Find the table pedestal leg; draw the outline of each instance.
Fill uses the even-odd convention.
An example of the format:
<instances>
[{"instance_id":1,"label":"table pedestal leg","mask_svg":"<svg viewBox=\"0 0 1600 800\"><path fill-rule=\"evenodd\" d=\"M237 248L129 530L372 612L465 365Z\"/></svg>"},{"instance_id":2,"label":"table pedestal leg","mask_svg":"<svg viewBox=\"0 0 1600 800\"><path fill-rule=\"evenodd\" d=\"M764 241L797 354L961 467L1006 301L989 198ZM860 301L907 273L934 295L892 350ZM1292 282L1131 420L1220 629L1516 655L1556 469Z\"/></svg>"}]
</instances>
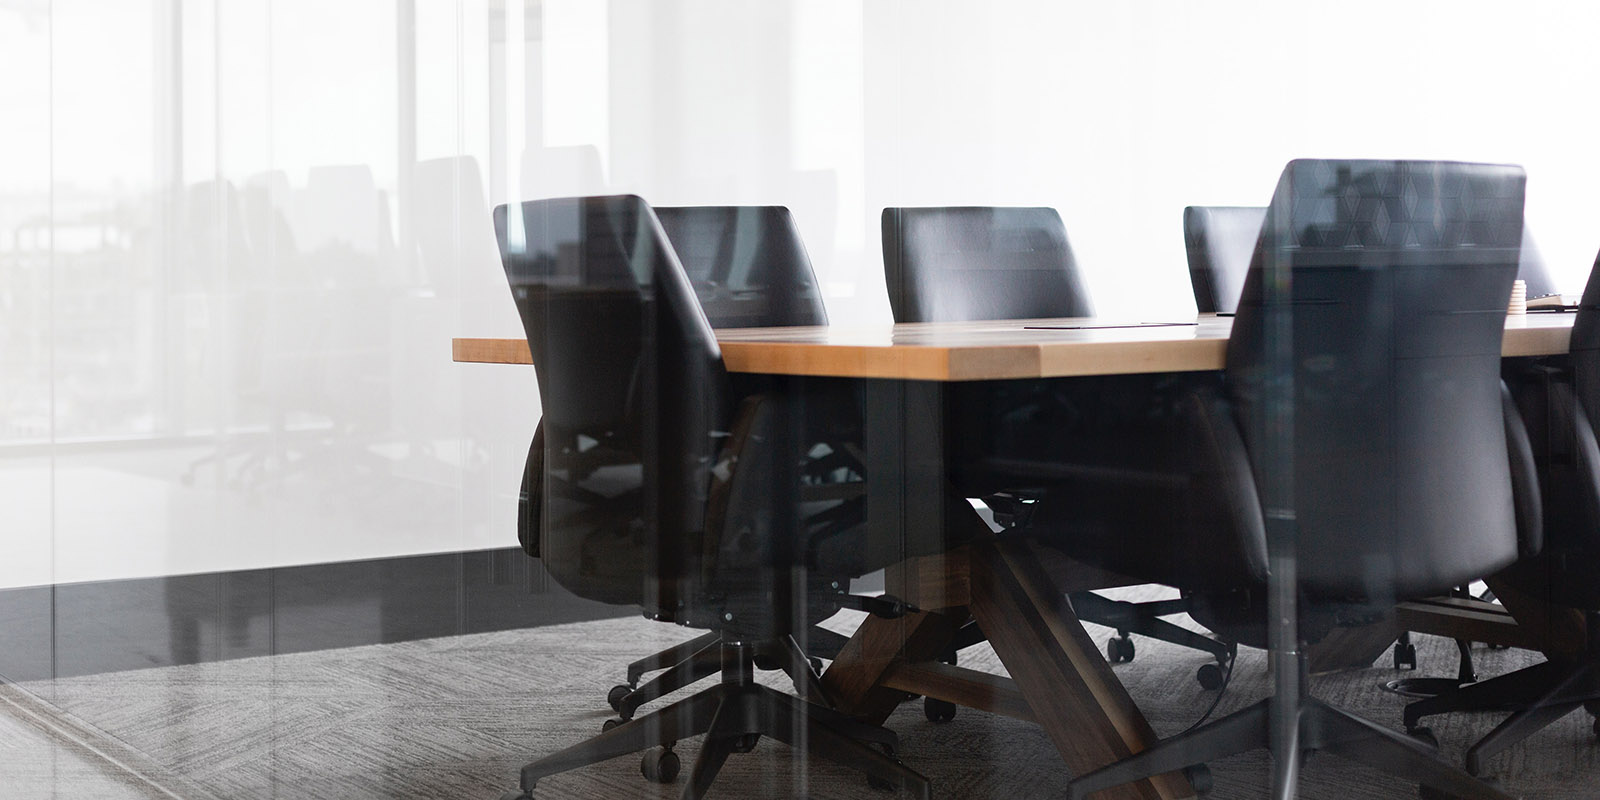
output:
<instances>
[{"instance_id":1,"label":"table pedestal leg","mask_svg":"<svg viewBox=\"0 0 1600 800\"><path fill-rule=\"evenodd\" d=\"M971 561L971 611L1072 773L1079 775L1145 749L1157 737L1067 604L1063 593L1052 583L1025 541L994 540L973 546ZM1103 792L1099 800L1194 797L1194 790L1180 774L1171 773Z\"/></svg>"}]
</instances>

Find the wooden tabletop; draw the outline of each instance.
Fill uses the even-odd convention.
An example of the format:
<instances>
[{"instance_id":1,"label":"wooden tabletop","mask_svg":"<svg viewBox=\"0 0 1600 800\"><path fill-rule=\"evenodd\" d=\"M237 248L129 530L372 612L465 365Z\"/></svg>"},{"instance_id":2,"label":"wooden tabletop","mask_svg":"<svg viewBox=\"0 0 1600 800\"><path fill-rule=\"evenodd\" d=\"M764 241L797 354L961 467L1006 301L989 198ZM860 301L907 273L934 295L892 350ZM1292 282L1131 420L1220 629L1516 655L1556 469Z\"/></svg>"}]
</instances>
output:
<instances>
[{"instance_id":1,"label":"wooden tabletop","mask_svg":"<svg viewBox=\"0 0 1600 800\"><path fill-rule=\"evenodd\" d=\"M1200 315L1186 318L1115 319L1091 318L849 326L726 329L715 332L729 371L751 373L951 381L1215 370L1222 369L1232 318ZM1503 354L1508 357L1567 353L1574 313L1537 313L1507 317ZM531 359L524 339L455 338L452 357L459 362L530 364Z\"/></svg>"}]
</instances>

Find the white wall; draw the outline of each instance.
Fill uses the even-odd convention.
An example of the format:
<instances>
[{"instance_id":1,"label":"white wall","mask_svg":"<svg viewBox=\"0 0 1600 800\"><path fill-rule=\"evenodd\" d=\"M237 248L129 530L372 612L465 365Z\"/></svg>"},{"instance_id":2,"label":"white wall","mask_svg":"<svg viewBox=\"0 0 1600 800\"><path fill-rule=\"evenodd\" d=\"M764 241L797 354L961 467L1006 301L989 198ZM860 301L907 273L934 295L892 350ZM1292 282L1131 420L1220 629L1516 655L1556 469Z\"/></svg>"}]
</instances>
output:
<instances>
[{"instance_id":1,"label":"white wall","mask_svg":"<svg viewBox=\"0 0 1600 800\"><path fill-rule=\"evenodd\" d=\"M794 209L839 324L886 320L877 215L886 204L1045 204L1060 208L1100 310L1110 314L1191 312L1179 222L1185 204L1264 204L1284 161L1296 157L1415 157L1517 162L1529 170L1528 222L1564 289L1578 290L1600 244L1595 127L1600 65L1589 54L1600 10L1565 2L1136 3L661 0L413 0L239 0L0 0L0 242L0 507L6 508L0 587L502 546L512 541L515 488L538 403L531 371L448 362L450 335L521 335L494 256L486 208L511 198L608 191L636 191L654 203L783 203Z\"/></svg>"}]
</instances>

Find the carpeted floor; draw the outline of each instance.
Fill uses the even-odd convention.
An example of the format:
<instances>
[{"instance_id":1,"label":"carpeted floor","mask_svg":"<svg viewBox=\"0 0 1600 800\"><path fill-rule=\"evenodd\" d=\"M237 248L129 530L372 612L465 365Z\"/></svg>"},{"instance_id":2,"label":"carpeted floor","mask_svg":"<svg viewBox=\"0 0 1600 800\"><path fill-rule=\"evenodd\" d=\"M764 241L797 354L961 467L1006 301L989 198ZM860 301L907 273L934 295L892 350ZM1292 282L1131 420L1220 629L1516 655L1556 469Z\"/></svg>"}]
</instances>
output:
<instances>
[{"instance_id":1,"label":"carpeted floor","mask_svg":"<svg viewBox=\"0 0 1600 800\"><path fill-rule=\"evenodd\" d=\"M140 764L184 787L171 796L206 795L234 800L279 798L343 800L493 798L514 787L521 763L592 734L611 714L603 699L630 660L687 637L686 630L641 619L621 619L412 642L35 682L17 685L140 756ZM902 736L901 758L931 779L939 798L1060 798L1068 774L1037 726L966 709L947 725L930 723L915 702L903 705L888 724ZM1530 798L1600 798L1600 754L1587 715L1577 712L1490 763L1503 787ZM764 739L753 753L732 756L709 796L713 798L869 798L890 796L869 788L861 777ZM1213 698L1192 677L1205 656L1140 638L1137 659L1115 669L1161 735L1179 732L1203 714ZM543 798L677 797L682 787L647 784L631 755L547 780L539 786ZM1319 756L1307 762L1300 796L1330 800L1416 797L1416 788L1334 756ZM1379 688L1394 671L1375 668L1313 679L1316 695L1397 728L1403 700ZM1269 756L1259 751L1212 763L1216 799L1267 797ZM97 796L75 770L67 792L49 772L6 765L8 798ZM1268 689L1263 652L1245 651L1216 715L1265 697ZM1466 747L1502 717L1494 714L1444 716L1431 721L1446 756L1458 761ZM1453 674L1456 650L1447 640L1417 637L1423 674ZM1474 650L1481 675L1497 674L1538 659L1527 652ZM963 665L1004 672L991 651L983 645L961 653ZM679 746L686 770L698 748L692 740ZM7 763L29 756L0 749Z\"/></svg>"}]
</instances>

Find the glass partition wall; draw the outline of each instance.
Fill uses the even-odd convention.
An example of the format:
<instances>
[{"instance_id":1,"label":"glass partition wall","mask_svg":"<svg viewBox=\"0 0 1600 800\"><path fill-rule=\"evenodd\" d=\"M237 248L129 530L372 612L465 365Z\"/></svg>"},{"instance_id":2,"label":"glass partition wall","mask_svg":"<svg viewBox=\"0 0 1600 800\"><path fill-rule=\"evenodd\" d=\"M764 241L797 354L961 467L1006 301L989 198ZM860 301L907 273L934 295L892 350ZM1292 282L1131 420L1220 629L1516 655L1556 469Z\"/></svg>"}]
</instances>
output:
<instances>
[{"instance_id":1,"label":"glass partition wall","mask_svg":"<svg viewBox=\"0 0 1600 800\"><path fill-rule=\"evenodd\" d=\"M0 766L16 796L325 797L671 796L706 782L709 796L1031 796L1160 797L1413 797L1420 779L1464 796L1589 797L1600 767L1587 709L1494 753L1473 749L1510 711L1417 714L1416 696L1553 660L1585 663L1584 611L1535 544L1585 535L1546 409L1579 393L1561 315L1512 316L1504 347L1509 405L1488 407L1499 281L1514 273L1532 294L1581 294L1596 248L1591 96L1600 72L1587 54L1596 12L1555 6L1345 4L1339 14L1290 4L911 3L888 0L0 1L0 508L0 728ZM1220 719L1223 739L1190 739L1121 784L1077 777ZM1334 724L1306 727L1325 702L1422 744L1396 756ZM455 337L529 341L538 369L451 354ZM626 755L569 770L540 759L570 747L594 761L609 720L636 723ZM1198 361L1070 354L1052 347L1109 342L1203 352ZM801 370L759 360L775 335L784 347L812 346ZM702 736L718 701L759 721ZM1496 779L1488 794L1429 765L1434 760ZM826 323L829 331L777 335L733 328ZM1459 534L1413 519L1433 507Z\"/></svg>"}]
</instances>

